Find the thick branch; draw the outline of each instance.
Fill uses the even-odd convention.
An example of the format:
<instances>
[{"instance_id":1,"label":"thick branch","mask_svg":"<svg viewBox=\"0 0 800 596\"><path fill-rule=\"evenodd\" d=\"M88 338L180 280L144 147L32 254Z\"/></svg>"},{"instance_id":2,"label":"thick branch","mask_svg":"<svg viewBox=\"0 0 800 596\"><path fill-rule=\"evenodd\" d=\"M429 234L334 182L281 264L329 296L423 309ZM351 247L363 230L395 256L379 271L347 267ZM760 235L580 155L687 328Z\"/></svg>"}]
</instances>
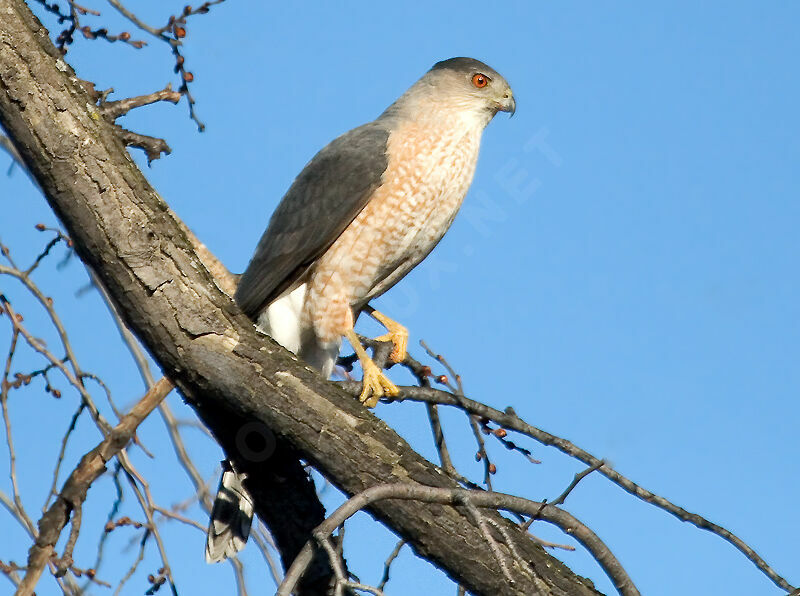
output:
<instances>
[{"instance_id":1,"label":"thick branch","mask_svg":"<svg viewBox=\"0 0 800 596\"><path fill-rule=\"evenodd\" d=\"M238 446L239 462L256 481L264 464L246 441L254 421L271 429L345 492L353 495L379 483L411 481L434 487L455 488L455 483L413 450L398 435L335 385L327 382L254 328L251 322L215 284L171 213L131 160L112 127L101 116L22 0L0 0L3 28L0 38L0 122L14 141L30 171L39 181L49 202L69 232L79 256L96 272L127 322L230 455ZM533 567L512 586L507 584L479 529L450 506L388 499L371 505L370 512L406 540L422 556L432 561L475 594L535 594L584 595L596 592L514 526L509 530L520 553ZM495 523L509 523L496 514Z\"/></svg>"}]
</instances>

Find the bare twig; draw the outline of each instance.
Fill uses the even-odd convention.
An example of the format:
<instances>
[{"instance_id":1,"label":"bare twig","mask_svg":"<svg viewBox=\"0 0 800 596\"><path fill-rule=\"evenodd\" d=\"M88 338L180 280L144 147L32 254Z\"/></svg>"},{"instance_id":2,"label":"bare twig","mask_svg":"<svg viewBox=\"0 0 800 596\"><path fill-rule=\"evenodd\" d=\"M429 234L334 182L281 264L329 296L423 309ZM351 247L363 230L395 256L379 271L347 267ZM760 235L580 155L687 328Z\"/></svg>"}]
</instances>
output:
<instances>
[{"instance_id":1,"label":"bare twig","mask_svg":"<svg viewBox=\"0 0 800 596\"><path fill-rule=\"evenodd\" d=\"M563 504L570 493L571 493L581 480L593 472L597 470L605 464L605 460L601 460L578 473L576 473L573 479L564 491L554 500L549 503L555 505Z\"/></svg>"},{"instance_id":2,"label":"bare twig","mask_svg":"<svg viewBox=\"0 0 800 596\"><path fill-rule=\"evenodd\" d=\"M197 124L198 130L202 132L205 126L198 118L194 108L195 100L190 91L189 84L193 82L194 76L192 72L186 70L184 57L180 50L182 44L181 40L186 36L186 19L194 15L208 13L211 6L218 4L225 0L210 0L196 7L186 6L180 14L170 16L165 25L159 28L149 25L143 21L135 14L124 6L120 0L108 0L112 6L137 27L169 45L175 58L175 72L179 74L181 78L180 93L186 96L191 119Z\"/></svg>"},{"instance_id":3,"label":"bare twig","mask_svg":"<svg viewBox=\"0 0 800 596\"><path fill-rule=\"evenodd\" d=\"M15 586L18 586L21 580L20 576L17 572L24 569L12 562L6 563L0 560L0 572L4 574Z\"/></svg>"},{"instance_id":4,"label":"bare twig","mask_svg":"<svg viewBox=\"0 0 800 596\"><path fill-rule=\"evenodd\" d=\"M165 546L153 516L155 510L153 498L148 484L142 475L137 471L128 457L126 450L123 448L117 453L117 457L126 475L140 506L146 517L148 526L156 543L163 565L160 575L169 583L173 596L178 596L176 587L173 580ZM157 385L166 382L171 390L174 386L167 378L162 378Z\"/></svg>"},{"instance_id":5,"label":"bare twig","mask_svg":"<svg viewBox=\"0 0 800 596\"><path fill-rule=\"evenodd\" d=\"M61 558L56 563L56 576L64 575L68 569L72 566L73 562L72 554L79 534L82 521L82 504L79 500L72 503L72 516L70 533Z\"/></svg>"},{"instance_id":6,"label":"bare twig","mask_svg":"<svg viewBox=\"0 0 800 596\"><path fill-rule=\"evenodd\" d=\"M17 164L24 167L21 156L9 138L4 135L0 134L0 148L4 149L11 157Z\"/></svg>"},{"instance_id":7,"label":"bare twig","mask_svg":"<svg viewBox=\"0 0 800 596\"><path fill-rule=\"evenodd\" d=\"M110 429L110 425L101 414L91 395L86 389L83 382L84 375L63 324L53 306L53 301L43 294L27 273L15 265L6 248L4 253L13 267L0 266L0 275L8 275L20 281L25 287L37 300L47 313L56 330L65 353L65 359L57 358L40 342L25 329L11 306L5 298L0 295L0 307L11 315L12 324L22 335L33 349L45 357L52 367L58 369L72 386L79 392L98 428L104 434Z\"/></svg>"},{"instance_id":8,"label":"bare twig","mask_svg":"<svg viewBox=\"0 0 800 596\"><path fill-rule=\"evenodd\" d=\"M477 419L474 415L468 414L469 423L478 447L476 458L483 463L484 469L484 483L488 490L492 491L491 475L496 472L496 467L492 462L489 457L481 429ZM437 377L438 382L448 387L451 393L458 398L464 395L462 380L460 376L449 363L443 355L435 353L423 340L420 344L429 356L435 359L445 367L450 376L441 376ZM456 384L454 387L450 379L455 380Z\"/></svg>"},{"instance_id":9,"label":"bare twig","mask_svg":"<svg viewBox=\"0 0 800 596\"><path fill-rule=\"evenodd\" d=\"M36 338L21 324L21 319L5 297L0 293L0 310L5 311L11 320L13 326L33 349L46 358L53 367L58 369L68 381L80 394L98 427L105 434L111 429L110 425L100 413L91 396L83 384L80 370L75 359L70 356L70 350L64 334L65 349L69 356L63 360L56 357ZM65 362L69 362L74 370L68 368ZM0 274L4 268L0 265Z\"/></svg>"},{"instance_id":10,"label":"bare twig","mask_svg":"<svg viewBox=\"0 0 800 596\"><path fill-rule=\"evenodd\" d=\"M143 22L133 13L126 8L122 3L117 0L108 0L111 5L115 8L125 17L140 29L149 33L154 36L161 38L165 41L169 42L170 38L164 34L163 29L159 30Z\"/></svg>"},{"instance_id":11,"label":"bare twig","mask_svg":"<svg viewBox=\"0 0 800 596\"><path fill-rule=\"evenodd\" d=\"M489 530L488 524L485 517L472 502L468 495L464 495L461 504L466 510L475 525L479 527L493 554L506 580L512 585L515 581L511 574L507 564L506 559L499 546Z\"/></svg>"},{"instance_id":12,"label":"bare twig","mask_svg":"<svg viewBox=\"0 0 800 596\"><path fill-rule=\"evenodd\" d=\"M42 508L42 513L44 513L50 505L50 499L58 494L58 479L61 473L61 466L64 462L64 456L67 451L67 444L74 431L79 418L86 406L85 402L81 402L70 420L67 431L61 439L61 446L58 451L58 457L56 460L56 465L53 471L53 481Z\"/></svg>"},{"instance_id":13,"label":"bare twig","mask_svg":"<svg viewBox=\"0 0 800 596\"><path fill-rule=\"evenodd\" d=\"M26 511L22 502L19 490L16 463L16 453L12 433L12 429L8 406L8 392L12 385L9 381L9 375L20 332L15 327L13 331L8 354L3 371L3 376L0 382L0 402L5 429L9 460L9 470L13 495L13 507L19 517L29 529L33 532L33 523ZM0 294L0 300L4 297Z\"/></svg>"},{"instance_id":14,"label":"bare twig","mask_svg":"<svg viewBox=\"0 0 800 596\"><path fill-rule=\"evenodd\" d=\"M140 541L139 550L137 557L131 565L129 569L120 581L114 593L114 596L118 596L129 579L132 577L139 565L144 560L146 543L150 535L149 530L145 530Z\"/></svg>"},{"instance_id":15,"label":"bare twig","mask_svg":"<svg viewBox=\"0 0 800 596\"><path fill-rule=\"evenodd\" d=\"M16 505L11 497L2 491L0 489L0 502L6 509L9 513L19 524L23 528L30 538L35 539L36 535L36 529L32 521L25 519L20 513ZM28 525L28 521L30 521L30 525Z\"/></svg>"},{"instance_id":16,"label":"bare twig","mask_svg":"<svg viewBox=\"0 0 800 596\"><path fill-rule=\"evenodd\" d=\"M121 451L131 438L137 427L173 388L172 382L164 378L141 399L97 447L87 453L66 481L59 496L38 523L38 538L29 551L27 571L17 591L17 596L28 596L32 594L45 566L52 556L61 531L69 520L71 512L76 510L85 499L88 488L105 470L105 463L112 457ZM77 521L73 517L73 525Z\"/></svg>"},{"instance_id":17,"label":"bare twig","mask_svg":"<svg viewBox=\"0 0 800 596\"><path fill-rule=\"evenodd\" d=\"M532 534L529 534L532 539L543 547L547 548L560 549L568 551L573 551L577 550L573 546L559 543L555 543L550 541L545 540Z\"/></svg>"},{"instance_id":18,"label":"bare twig","mask_svg":"<svg viewBox=\"0 0 800 596\"><path fill-rule=\"evenodd\" d=\"M99 108L100 112L107 118L113 121L135 108L161 101L167 101L176 104L180 101L181 93L172 89L171 85L167 85L164 89L153 93L103 103Z\"/></svg>"},{"instance_id":19,"label":"bare twig","mask_svg":"<svg viewBox=\"0 0 800 596\"><path fill-rule=\"evenodd\" d=\"M402 549L406 544L405 540L400 540L396 545L385 561L383 575L377 587L380 590L384 590L390 578L390 570L393 563L399 555Z\"/></svg>"},{"instance_id":20,"label":"bare twig","mask_svg":"<svg viewBox=\"0 0 800 596\"><path fill-rule=\"evenodd\" d=\"M132 132L117 125L115 125L118 134L123 143L127 146L132 146L142 149L146 154L149 163L160 158L162 153L169 155L172 150L164 139L153 137Z\"/></svg>"}]
</instances>

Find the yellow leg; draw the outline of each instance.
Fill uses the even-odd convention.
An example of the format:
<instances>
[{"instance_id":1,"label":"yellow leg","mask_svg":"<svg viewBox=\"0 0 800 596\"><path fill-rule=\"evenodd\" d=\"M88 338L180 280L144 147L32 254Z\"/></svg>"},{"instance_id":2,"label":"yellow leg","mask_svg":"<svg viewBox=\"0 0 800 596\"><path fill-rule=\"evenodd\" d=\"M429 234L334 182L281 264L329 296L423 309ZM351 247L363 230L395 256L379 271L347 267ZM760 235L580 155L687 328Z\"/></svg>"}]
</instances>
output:
<instances>
[{"instance_id":1,"label":"yellow leg","mask_svg":"<svg viewBox=\"0 0 800 596\"><path fill-rule=\"evenodd\" d=\"M404 360L407 352L408 330L402 325L373 309L368 313L374 318L382 324L389 332L374 339L380 341L391 341L394 346L389 358L393 362L398 363Z\"/></svg>"},{"instance_id":2,"label":"yellow leg","mask_svg":"<svg viewBox=\"0 0 800 596\"><path fill-rule=\"evenodd\" d=\"M399 393L398 389L382 372L369 356L364 348L361 344L353 329L351 329L344 334L355 351L363 370L362 389L359 399L366 407L375 407L382 396L385 395L393 396Z\"/></svg>"}]
</instances>

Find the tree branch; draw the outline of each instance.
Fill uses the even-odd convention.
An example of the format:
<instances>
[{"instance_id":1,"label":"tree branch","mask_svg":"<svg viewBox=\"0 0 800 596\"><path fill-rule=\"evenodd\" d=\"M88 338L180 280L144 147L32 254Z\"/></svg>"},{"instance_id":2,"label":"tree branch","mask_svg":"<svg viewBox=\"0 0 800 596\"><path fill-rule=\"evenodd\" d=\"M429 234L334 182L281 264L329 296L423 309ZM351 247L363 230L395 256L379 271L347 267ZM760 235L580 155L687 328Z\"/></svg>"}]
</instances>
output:
<instances>
[{"instance_id":1,"label":"tree branch","mask_svg":"<svg viewBox=\"0 0 800 596\"><path fill-rule=\"evenodd\" d=\"M111 431L105 439L83 456L79 464L67 479L58 497L38 522L38 535L29 552L26 572L16 592L16 596L31 596L45 567L55 553L55 546L72 513L72 528L64 557L66 566L68 567L72 549L77 538L82 504L86 498L89 487L106 469L105 464L125 447L132 437L138 426L174 387L168 379L161 379L120 421Z\"/></svg>"},{"instance_id":2,"label":"tree branch","mask_svg":"<svg viewBox=\"0 0 800 596\"><path fill-rule=\"evenodd\" d=\"M789 592L795 589L780 575L751 547L740 538L725 528L709 520L698 514L692 513L664 498L640 486L615 470L606 462L592 455L571 442L528 424L511 409L501 411L461 395L426 387L410 387L400 386L400 395L384 400L393 402L412 401L457 407L473 415L493 421L502 427L528 436L545 445L553 447L585 464L590 467L577 475L570 486L557 500L565 498L578 482L586 475L596 470L601 474L630 494L669 513L682 521L691 523L698 528L706 530L723 538L736 548L772 581L781 588ZM356 383L345 382L340 384L352 395L358 396L360 390Z\"/></svg>"},{"instance_id":3,"label":"tree branch","mask_svg":"<svg viewBox=\"0 0 800 596\"><path fill-rule=\"evenodd\" d=\"M163 90L144 95L127 98L120 100L101 103L100 110L103 115L113 121L135 108L161 101L167 101L176 104L179 102L182 96L180 92L172 90L171 85L167 85Z\"/></svg>"},{"instance_id":4,"label":"tree branch","mask_svg":"<svg viewBox=\"0 0 800 596\"><path fill-rule=\"evenodd\" d=\"M335 529L359 511L385 499L411 500L429 503L438 503L464 507L470 516L475 516L478 508L502 509L532 516L557 526L574 537L587 548L606 572L622 596L639 596L638 591L620 563L602 541L587 527L567 512L552 505L502 493L454 488L440 488L403 483L374 486L354 496L342 505L314 531L314 540L323 546ZM292 565L279 588L276 596L289 596L315 551L313 543L309 542ZM485 541L492 546L493 555L502 561L503 557L498 544L484 525L482 533ZM506 531L510 523L502 524L493 519L492 524L505 529L500 531L510 551L514 554L515 543ZM517 575L508 582L513 583L523 570L516 566ZM501 566L504 575L509 576L509 570Z\"/></svg>"},{"instance_id":5,"label":"tree branch","mask_svg":"<svg viewBox=\"0 0 800 596\"><path fill-rule=\"evenodd\" d=\"M171 149L165 140L160 138L139 134L126 129L120 126L116 125L118 135L125 145L139 148L145 152L149 163L160 158L162 153L168 155L171 153Z\"/></svg>"}]
</instances>

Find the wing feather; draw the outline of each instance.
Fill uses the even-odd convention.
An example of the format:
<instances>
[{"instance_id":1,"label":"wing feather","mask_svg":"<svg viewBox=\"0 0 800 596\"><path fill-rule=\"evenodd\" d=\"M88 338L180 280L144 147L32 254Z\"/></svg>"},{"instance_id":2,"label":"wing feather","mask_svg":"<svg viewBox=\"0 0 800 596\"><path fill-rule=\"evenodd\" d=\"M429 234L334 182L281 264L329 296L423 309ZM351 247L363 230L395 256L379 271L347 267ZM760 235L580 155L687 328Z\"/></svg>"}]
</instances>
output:
<instances>
[{"instance_id":1,"label":"wing feather","mask_svg":"<svg viewBox=\"0 0 800 596\"><path fill-rule=\"evenodd\" d=\"M364 207L379 186L388 162L386 151L389 132L382 122L373 122L352 130L337 138L319 152L298 175L275 211L237 288L235 299L245 313L255 319L265 307L293 287L313 264L333 243Z\"/></svg>"}]
</instances>

